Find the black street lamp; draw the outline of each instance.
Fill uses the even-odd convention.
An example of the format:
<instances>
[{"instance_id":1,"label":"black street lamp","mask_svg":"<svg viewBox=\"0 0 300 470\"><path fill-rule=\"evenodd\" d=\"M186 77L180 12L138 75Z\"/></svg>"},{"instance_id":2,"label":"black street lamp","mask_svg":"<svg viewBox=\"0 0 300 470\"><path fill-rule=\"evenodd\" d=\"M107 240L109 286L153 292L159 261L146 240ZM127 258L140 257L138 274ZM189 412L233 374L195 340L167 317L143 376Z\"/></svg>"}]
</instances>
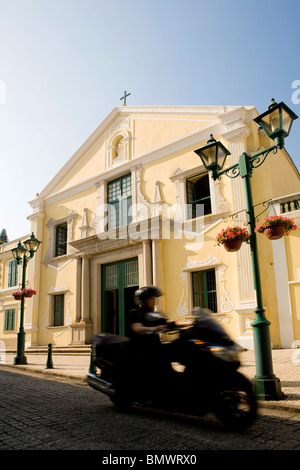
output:
<instances>
[{"instance_id":1,"label":"black street lamp","mask_svg":"<svg viewBox=\"0 0 300 470\"><path fill-rule=\"evenodd\" d=\"M251 156L244 152L239 158L238 163L223 169L226 158L230 153L221 143L216 141L211 134L207 145L195 151L214 180L219 179L224 174L232 179L239 176L243 179L244 185L246 204L247 222L249 227L251 258L254 288L256 292L257 305L254 311L256 316L252 322L255 353L256 369L256 375L253 379L253 385L255 393L260 400L277 400L283 398L280 381L273 373L270 337L269 327L270 323L265 316L263 305L257 244L255 229L255 219L252 194L251 181L252 171L263 163L270 152L275 153L284 146L284 138L288 136L293 122L298 117L284 103L276 104L273 98L267 111L254 119L276 144Z\"/></svg>"},{"instance_id":2,"label":"black street lamp","mask_svg":"<svg viewBox=\"0 0 300 470\"><path fill-rule=\"evenodd\" d=\"M29 261L35 254L41 242L35 238L33 232L29 239L23 242L23 246L19 240L17 247L11 250L14 258L16 259L18 265L22 262L22 290L21 303L20 320L20 324L19 331L17 337L17 353L13 363L16 365L27 364L27 359L24 353L25 347L25 333L23 325L24 321L24 295L26 270L27 265ZM29 256L26 254L29 253Z\"/></svg>"},{"instance_id":3,"label":"black street lamp","mask_svg":"<svg viewBox=\"0 0 300 470\"><path fill-rule=\"evenodd\" d=\"M293 121L297 119L297 115L289 108L282 102L278 104L274 101L273 97L267 111L254 119L264 130L271 139L274 140L278 148L282 148L284 145L284 138L288 137Z\"/></svg>"}]
</instances>

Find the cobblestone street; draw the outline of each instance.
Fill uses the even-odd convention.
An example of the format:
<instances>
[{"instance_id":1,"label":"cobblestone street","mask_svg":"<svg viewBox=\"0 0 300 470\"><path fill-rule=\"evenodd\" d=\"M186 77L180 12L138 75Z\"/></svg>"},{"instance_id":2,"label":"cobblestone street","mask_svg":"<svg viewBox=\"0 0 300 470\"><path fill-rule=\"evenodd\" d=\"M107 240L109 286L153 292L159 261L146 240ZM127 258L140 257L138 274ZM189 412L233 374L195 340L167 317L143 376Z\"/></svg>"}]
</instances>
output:
<instances>
[{"instance_id":1,"label":"cobblestone street","mask_svg":"<svg viewBox=\"0 0 300 470\"><path fill-rule=\"evenodd\" d=\"M0 450L108 450L131 451L138 450L177 451L220 450L300 450L300 413L295 411L286 411L269 408L261 408L256 423L249 429L241 433L228 432L214 417L210 416L199 419L149 411L135 408L130 412L120 412L113 406L108 398L88 386L36 377L19 373L14 373L0 370Z\"/></svg>"}]
</instances>

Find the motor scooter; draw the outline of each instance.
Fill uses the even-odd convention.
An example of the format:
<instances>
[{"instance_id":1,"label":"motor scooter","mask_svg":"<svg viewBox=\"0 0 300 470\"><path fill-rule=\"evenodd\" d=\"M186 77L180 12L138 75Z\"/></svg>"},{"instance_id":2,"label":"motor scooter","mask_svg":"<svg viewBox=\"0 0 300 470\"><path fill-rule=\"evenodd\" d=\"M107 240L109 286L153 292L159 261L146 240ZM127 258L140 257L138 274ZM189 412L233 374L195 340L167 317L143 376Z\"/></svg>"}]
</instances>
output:
<instances>
[{"instance_id":1,"label":"motor scooter","mask_svg":"<svg viewBox=\"0 0 300 470\"><path fill-rule=\"evenodd\" d=\"M136 348L132 340L127 337L102 333L95 335L90 370L87 377L88 385L107 395L116 406L128 409L133 405L142 406L195 416L203 416L211 411L228 428L240 431L253 423L257 415L257 401L250 381L238 371L240 364L236 345L212 315L193 317L193 325L178 327L174 325L166 333L162 334L159 346L160 362L152 364L152 374L149 378L149 363L143 363L143 356Z\"/></svg>"}]
</instances>

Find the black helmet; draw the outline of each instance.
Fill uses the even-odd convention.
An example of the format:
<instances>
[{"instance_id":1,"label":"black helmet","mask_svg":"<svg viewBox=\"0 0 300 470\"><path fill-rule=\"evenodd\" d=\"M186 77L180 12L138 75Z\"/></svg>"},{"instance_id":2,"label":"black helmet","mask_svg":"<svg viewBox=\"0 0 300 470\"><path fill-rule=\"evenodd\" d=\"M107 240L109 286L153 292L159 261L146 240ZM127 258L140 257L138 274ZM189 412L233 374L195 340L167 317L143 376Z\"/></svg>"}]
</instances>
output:
<instances>
[{"instance_id":1,"label":"black helmet","mask_svg":"<svg viewBox=\"0 0 300 470\"><path fill-rule=\"evenodd\" d=\"M134 300L137 305L144 305L146 299L152 297L158 297L163 295L161 290L154 286L145 286L135 291L134 296Z\"/></svg>"}]
</instances>

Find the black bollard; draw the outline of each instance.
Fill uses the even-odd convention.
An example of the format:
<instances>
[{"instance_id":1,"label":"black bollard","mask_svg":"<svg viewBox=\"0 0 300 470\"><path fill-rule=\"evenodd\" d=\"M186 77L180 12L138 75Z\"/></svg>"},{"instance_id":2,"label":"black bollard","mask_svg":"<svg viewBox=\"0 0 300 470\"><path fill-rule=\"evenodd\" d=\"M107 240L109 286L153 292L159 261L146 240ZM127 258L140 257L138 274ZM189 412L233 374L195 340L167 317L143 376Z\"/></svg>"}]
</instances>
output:
<instances>
[{"instance_id":1,"label":"black bollard","mask_svg":"<svg viewBox=\"0 0 300 470\"><path fill-rule=\"evenodd\" d=\"M95 374L96 372L96 368L94 362L94 357L95 353L94 349L94 345L92 343L91 347L90 364L89 369L89 373Z\"/></svg>"},{"instance_id":2,"label":"black bollard","mask_svg":"<svg viewBox=\"0 0 300 470\"><path fill-rule=\"evenodd\" d=\"M46 366L46 369L49 369L53 368L52 353L52 344L50 344L52 343L48 344L48 354Z\"/></svg>"}]
</instances>

